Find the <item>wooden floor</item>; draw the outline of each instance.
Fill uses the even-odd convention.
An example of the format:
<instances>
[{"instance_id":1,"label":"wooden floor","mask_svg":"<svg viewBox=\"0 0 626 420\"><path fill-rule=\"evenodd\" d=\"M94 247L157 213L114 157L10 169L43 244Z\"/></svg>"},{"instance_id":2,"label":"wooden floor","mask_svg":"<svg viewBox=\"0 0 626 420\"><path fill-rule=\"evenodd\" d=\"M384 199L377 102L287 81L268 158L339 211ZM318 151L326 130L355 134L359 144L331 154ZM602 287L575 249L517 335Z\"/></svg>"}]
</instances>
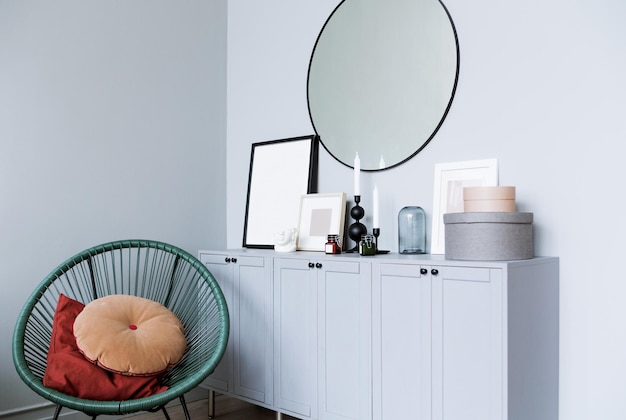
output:
<instances>
[{"instance_id":1,"label":"wooden floor","mask_svg":"<svg viewBox=\"0 0 626 420\"><path fill-rule=\"evenodd\" d=\"M276 412L241 401L237 399L222 395L215 396L215 420L276 420ZM208 399L201 400L187 403L190 416L192 420L204 420L208 419ZM161 411L154 413L144 413L127 417L128 419L137 420L164 420L165 416ZM180 405L166 409L172 420L180 420L186 418ZM290 420L295 418L287 415L283 415L281 420Z\"/></svg>"}]
</instances>

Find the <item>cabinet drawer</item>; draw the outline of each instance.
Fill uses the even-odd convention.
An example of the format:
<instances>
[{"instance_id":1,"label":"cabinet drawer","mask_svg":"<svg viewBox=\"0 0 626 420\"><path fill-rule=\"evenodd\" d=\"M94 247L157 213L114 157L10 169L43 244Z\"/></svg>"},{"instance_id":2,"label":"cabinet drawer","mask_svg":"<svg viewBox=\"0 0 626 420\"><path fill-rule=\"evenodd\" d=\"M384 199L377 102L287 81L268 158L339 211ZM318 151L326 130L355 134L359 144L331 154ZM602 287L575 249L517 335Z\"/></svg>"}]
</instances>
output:
<instances>
[{"instance_id":1,"label":"cabinet drawer","mask_svg":"<svg viewBox=\"0 0 626 420\"><path fill-rule=\"evenodd\" d=\"M348 274L361 274L361 264L357 262L352 262L346 263L348 262L327 261L323 261L323 266L327 272L336 272Z\"/></svg>"},{"instance_id":2,"label":"cabinet drawer","mask_svg":"<svg viewBox=\"0 0 626 420\"><path fill-rule=\"evenodd\" d=\"M466 281L491 282L491 273L492 269L487 268L463 267L445 267L440 270L442 272L444 280L461 280Z\"/></svg>"},{"instance_id":3,"label":"cabinet drawer","mask_svg":"<svg viewBox=\"0 0 626 420\"><path fill-rule=\"evenodd\" d=\"M199 257L200 261L204 264L227 264L226 257L227 259L227 254L205 254L203 253L199 255Z\"/></svg>"},{"instance_id":4,"label":"cabinet drawer","mask_svg":"<svg viewBox=\"0 0 626 420\"><path fill-rule=\"evenodd\" d=\"M245 256L234 254L229 254L225 253L221 254L209 254L201 253L199 256L200 261L204 264L218 264L239 263L247 266L258 267L263 267L265 264L265 258L261 257Z\"/></svg>"},{"instance_id":5,"label":"cabinet drawer","mask_svg":"<svg viewBox=\"0 0 626 420\"><path fill-rule=\"evenodd\" d=\"M405 264L380 264L380 274L383 276L408 277L421 277L420 270L422 267L421 265Z\"/></svg>"}]
</instances>

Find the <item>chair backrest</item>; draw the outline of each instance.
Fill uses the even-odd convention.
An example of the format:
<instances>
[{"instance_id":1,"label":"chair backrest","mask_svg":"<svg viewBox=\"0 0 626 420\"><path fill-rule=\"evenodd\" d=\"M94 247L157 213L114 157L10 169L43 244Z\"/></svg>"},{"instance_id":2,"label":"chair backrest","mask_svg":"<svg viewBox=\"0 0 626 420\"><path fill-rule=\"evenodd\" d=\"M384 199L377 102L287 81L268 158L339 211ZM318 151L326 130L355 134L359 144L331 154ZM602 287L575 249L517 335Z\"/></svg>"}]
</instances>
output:
<instances>
[{"instance_id":1,"label":"chair backrest","mask_svg":"<svg viewBox=\"0 0 626 420\"><path fill-rule=\"evenodd\" d=\"M28 299L18 317L13 339L13 358L18 374L32 389L47 398L51 390L41 384L46 369L46 357L51 341L53 318L59 296L63 294L85 304L97 298L113 294L127 294L143 297L159 302L176 314L183 324L187 341L187 349L181 362L167 372L164 378L164 384L171 388L163 398L173 398L195 387L212 372L222 357L227 345L229 329L228 309L222 292L213 276L199 260L182 249L161 242L145 240L124 240L99 245L81 252L62 263L43 280Z\"/></svg>"}]
</instances>

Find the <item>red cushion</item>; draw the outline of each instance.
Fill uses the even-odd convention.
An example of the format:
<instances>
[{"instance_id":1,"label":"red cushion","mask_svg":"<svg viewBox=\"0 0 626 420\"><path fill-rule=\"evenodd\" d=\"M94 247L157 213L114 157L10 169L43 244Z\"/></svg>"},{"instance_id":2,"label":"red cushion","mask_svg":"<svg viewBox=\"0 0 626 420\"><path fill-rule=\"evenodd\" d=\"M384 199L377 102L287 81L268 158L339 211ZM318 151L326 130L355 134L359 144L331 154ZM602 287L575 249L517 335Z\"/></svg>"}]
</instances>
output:
<instances>
[{"instance_id":1,"label":"red cushion","mask_svg":"<svg viewBox=\"0 0 626 420\"><path fill-rule=\"evenodd\" d=\"M149 396L167 390L166 386L161 385L159 377L141 377L121 375L107 371L86 360L78 350L73 332L73 324L77 315L83 310L85 305L62 294L59 299L53 321L53 328L50 348L48 353L46 370L43 380L44 385L72 396L88 399L105 401L134 399Z\"/></svg>"}]
</instances>

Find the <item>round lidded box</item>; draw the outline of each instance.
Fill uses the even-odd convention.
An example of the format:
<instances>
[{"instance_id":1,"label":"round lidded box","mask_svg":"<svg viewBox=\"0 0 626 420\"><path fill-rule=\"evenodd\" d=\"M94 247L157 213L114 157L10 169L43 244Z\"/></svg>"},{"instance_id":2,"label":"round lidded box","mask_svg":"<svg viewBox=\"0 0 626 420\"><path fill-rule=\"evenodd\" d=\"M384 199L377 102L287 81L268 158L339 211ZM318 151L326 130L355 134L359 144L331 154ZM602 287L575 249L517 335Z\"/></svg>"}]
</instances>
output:
<instances>
[{"instance_id":1,"label":"round lidded box","mask_svg":"<svg viewBox=\"0 0 626 420\"><path fill-rule=\"evenodd\" d=\"M465 260L484 260L488 261L530 259L534 257L533 234L533 213L503 212L469 212L465 213L447 213L442 216L445 226L445 255L446 259Z\"/></svg>"},{"instance_id":2,"label":"round lidded box","mask_svg":"<svg viewBox=\"0 0 626 420\"><path fill-rule=\"evenodd\" d=\"M485 187L467 187L463 188L464 212L516 212L515 193L515 186L487 186Z\"/></svg>"}]
</instances>

